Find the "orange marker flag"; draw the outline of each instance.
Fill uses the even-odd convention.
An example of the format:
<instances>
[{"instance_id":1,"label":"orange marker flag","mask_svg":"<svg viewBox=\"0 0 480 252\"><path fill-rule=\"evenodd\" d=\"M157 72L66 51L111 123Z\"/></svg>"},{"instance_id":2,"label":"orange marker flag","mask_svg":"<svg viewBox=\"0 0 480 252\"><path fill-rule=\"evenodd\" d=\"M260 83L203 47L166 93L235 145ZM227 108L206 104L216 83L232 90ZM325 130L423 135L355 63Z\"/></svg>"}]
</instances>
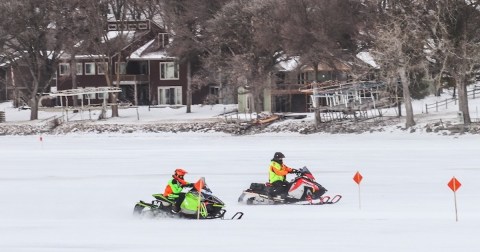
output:
<instances>
[{"instance_id":1,"label":"orange marker flag","mask_svg":"<svg viewBox=\"0 0 480 252\"><path fill-rule=\"evenodd\" d=\"M354 181L358 184L360 184L363 178L363 176L357 171L353 178Z\"/></svg>"},{"instance_id":2,"label":"orange marker flag","mask_svg":"<svg viewBox=\"0 0 480 252\"><path fill-rule=\"evenodd\" d=\"M448 185L451 189L454 193L455 192L460 188L461 184L454 176L449 182Z\"/></svg>"},{"instance_id":3,"label":"orange marker flag","mask_svg":"<svg viewBox=\"0 0 480 252\"><path fill-rule=\"evenodd\" d=\"M206 178L202 177L194 184L194 188L197 190L198 194L198 202L197 219L201 218L200 217L200 213L201 201L201 192L203 188L205 185L205 179Z\"/></svg>"},{"instance_id":4,"label":"orange marker flag","mask_svg":"<svg viewBox=\"0 0 480 252\"><path fill-rule=\"evenodd\" d=\"M205 179L206 178L202 177L194 184L195 189L200 193L205 185Z\"/></svg>"},{"instance_id":5,"label":"orange marker flag","mask_svg":"<svg viewBox=\"0 0 480 252\"><path fill-rule=\"evenodd\" d=\"M354 176L353 179L358 185L358 190L359 206L359 210L361 207L361 199L360 188L360 184L363 178L363 176L357 171Z\"/></svg>"},{"instance_id":6,"label":"orange marker flag","mask_svg":"<svg viewBox=\"0 0 480 252\"><path fill-rule=\"evenodd\" d=\"M456 195L456 191L460 188L461 184L454 176L449 182L448 185L453 192L454 194L455 213L456 217L456 221L458 222L458 215L457 204Z\"/></svg>"}]
</instances>

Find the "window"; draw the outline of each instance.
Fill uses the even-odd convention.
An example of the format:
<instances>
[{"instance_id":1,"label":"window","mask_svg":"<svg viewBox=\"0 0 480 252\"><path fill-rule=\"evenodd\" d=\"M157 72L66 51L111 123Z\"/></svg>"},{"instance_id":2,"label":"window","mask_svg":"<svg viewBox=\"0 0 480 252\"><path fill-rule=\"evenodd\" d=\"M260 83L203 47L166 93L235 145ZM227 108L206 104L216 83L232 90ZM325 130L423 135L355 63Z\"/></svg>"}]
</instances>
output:
<instances>
[{"instance_id":1,"label":"window","mask_svg":"<svg viewBox=\"0 0 480 252\"><path fill-rule=\"evenodd\" d=\"M159 87L158 90L158 104L161 105L181 105L182 103L182 87Z\"/></svg>"},{"instance_id":2,"label":"window","mask_svg":"<svg viewBox=\"0 0 480 252\"><path fill-rule=\"evenodd\" d=\"M204 103L209 104L218 104L219 102L219 86L209 86L209 92L204 101Z\"/></svg>"},{"instance_id":3,"label":"window","mask_svg":"<svg viewBox=\"0 0 480 252\"><path fill-rule=\"evenodd\" d=\"M140 62L140 74L145 75L149 73L149 66L147 62Z\"/></svg>"},{"instance_id":4,"label":"window","mask_svg":"<svg viewBox=\"0 0 480 252\"><path fill-rule=\"evenodd\" d=\"M138 26L139 29L144 30L148 29L148 24L143 22L144 23L139 23Z\"/></svg>"},{"instance_id":5,"label":"window","mask_svg":"<svg viewBox=\"0 0 480 252\"><path fill-rule=\"evenodd\" d=\"M128 24L128 30L136 30L137 28L137 24Z\"/></svg>"},{"instance_id":6,"label":"window","mask_svg":"<svg viewBox=\"0 0 480 252\"><path fill-rule=\"evenodd\" d=\"M70 64L68 63L60 63L59 66L59 75L62 76L70 75Z\"/></svg>"},{"instance_id":7,"label":"window","mask_svg":"<svg viewBox=\"0 0 480 252\"><path fill-rule=\"evenodd\" d=\"M126 62L119 62L121 63L115 62L115 73L122 74L126 74Z\"/></svg>"},{"instance_id":8,"label":"window","mask_svg":"<svg viewBox=\"0 0 480 252\"><path fill-rule=\"evenodd\" d=\"M160 79L163 80L179 79L179 68L177 63L173 62L161 62L160 65Z\"/></svg>"},{"instance_id":9,"label":"window","mask_svg":"<svg viewBox=\"0 0 480 252\"><path fill-rule=\"evenodd\" d=\"M76 63L76 75L83 75L83 63Z\"/></svg>"},{"instance_id":10,"label":"window","mask_svg":"<svg viewBox=\"0 0 480 252\"><path fill-rule=\"evenodd\" d=\"M107 69L108 64L104 62L100 62L102 63L97 63L97 73L100 75L104 75Z\"/></svg>"},{"instance_id":11,"label":"window","mask_svg":"<svg viewBox=\"0 0 480 252\"><path fill-rule=\"evenodd\" d=\"M110 31L114 31L118 29L117 26L117 24L111 23L109 24L108 25L108 30Z\"/></svg>"},{"instance_id":12,"label":"window","mask_svg":"<svg viewBox=\"0 0 480 252\"><path fill-rule=\"evenodd\" d=\"M162 48L163 48L168 45L169 41L168 34L166 33L159 33L157 36L158 46Z\"/></svg>"},{"instance_id":13,"label":"window","mask_svg":"<svg viewBox=\"0 0 480 252\"><path fill-rule=\"evenodd\" d=\"M95 63L85 63L85 75L95 75Z\"/></svg>"},{"instance_id":14,"label":"window","mask_svg":"<svg viewBox=\"0 0 480 252\"><path fill-rule=\"evenodd\" d=\"M218 96L219 94L219 86L209 86L209 93L210 95L214 95Z\"/></svg>"}]
</instances>

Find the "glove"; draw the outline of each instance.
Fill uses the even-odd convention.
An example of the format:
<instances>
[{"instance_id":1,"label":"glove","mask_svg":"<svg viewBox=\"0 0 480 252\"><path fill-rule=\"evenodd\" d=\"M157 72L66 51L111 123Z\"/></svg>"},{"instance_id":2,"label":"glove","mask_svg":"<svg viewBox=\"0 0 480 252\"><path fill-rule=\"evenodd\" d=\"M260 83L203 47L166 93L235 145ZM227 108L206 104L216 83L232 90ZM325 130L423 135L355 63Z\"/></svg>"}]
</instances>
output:
<instances>
[{"instance_id":1,"label":"glove","mask_svg":"<svg viewBox=\"0 0 480 252\"><path fill-rule=\"evenodd\" d=\"M292 173L298 173L300 172L296 169L292 169L291 172Z\"/></svg>"}]
</instances>

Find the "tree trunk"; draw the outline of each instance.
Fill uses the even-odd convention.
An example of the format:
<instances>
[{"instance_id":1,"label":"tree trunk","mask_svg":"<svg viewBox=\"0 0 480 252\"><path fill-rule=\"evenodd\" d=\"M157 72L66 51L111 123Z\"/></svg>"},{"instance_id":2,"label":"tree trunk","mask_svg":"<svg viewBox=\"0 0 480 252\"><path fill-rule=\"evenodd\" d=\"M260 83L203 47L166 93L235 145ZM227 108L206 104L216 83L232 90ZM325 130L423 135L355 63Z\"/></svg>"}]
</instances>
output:
<instances>
[{"instance_id":1,"label":"tree trunk","mask_svg":"<svg viewBox=\"0 0 480 252\"><path fill-rule=\"evenodd\" d=\"M118 98L118 93L110 93L109 99L110 99L112 114L111 116L114 117L119 117ZM107 84L110 87L112 87L112 81L110 77L110 71L107 69L106 68L105 76ZM117 82L116 87L119 87L119 82Z\"/></svg>"},{"instance_id":2,"label":"tree trunk","mask_svg":"<svg viewBox=\"0 0 480 252\"><path fill-rule=\"evenodd\" d=\"M456 86L458 91L459 111L463 113L463 118L464 124L468 125L469 124L471 123L471 119L469 113L468 99L468 95L466 85L466 77L463 71L460 74L456 75Z\"/></svg>"},{"instance_id":3,"label":"tree trunk","mask_svg":"<svg viewBox=\"0 0 480 252\"><path fill-rule=\"evenodd\" d=\"M402 84L403 92L403 96L406 113L406 125L405 123L406 128L409 128L415 125L413 110L412 106L410 93L409 89L409 85L410 81L408 77L407 76L405 67L400 67L397 71L400 77Z\"/></svg>"},{"instance_id":4,"label":"tree trunk","mask_svg":"<svg viewBox=\"0 0 480 252\"><path fill-rule=\"evenodd\" d=\"M315 111L314 109L315 115L315 126L317 129L322 122L321 119L321 113L319 108L320 106L319 99L316 97L315 96L313 101L312 101L315 105ZM314 84L318 84L318 63L314 62L313 64L314 74ZM312 90L315 88L313 84L312 85ZM314 91L313 93L315 93Z\"/></svg>"},{"instance_id":5,"label":"tree trunk","mask_svg":"<svg viewBox=\"0 0 480 252\"><path fill-rule=\"evenodd\" d=\"M38 100L39 100L37 95L33 95L33 97L29 100L29 104L31 111L30 120L37 120L38 118Z\"/></svg>"},{"instance_id":6,"label":"tree trunk","mask_svg":"<svg viewBox=\"0 0 480 252\"><path fill-rule=\"evenodd\" d=\"M186 113L191 113L192 100L192 96L191 79L191 62L192 61L188 60L187 65L187 89L186 100L186 104L187 108L186 109Z\"/></svg>"},{"instance_id":7,"label":"tree trunk","mask_svg":"<svg viewBox=\"0 0 480 252\"><path fill-rule=\"evenodd\" d=\"M118 93L111 93L111 103L112 117L119 117L118 99Z\"/></svg>"}]
</instances>

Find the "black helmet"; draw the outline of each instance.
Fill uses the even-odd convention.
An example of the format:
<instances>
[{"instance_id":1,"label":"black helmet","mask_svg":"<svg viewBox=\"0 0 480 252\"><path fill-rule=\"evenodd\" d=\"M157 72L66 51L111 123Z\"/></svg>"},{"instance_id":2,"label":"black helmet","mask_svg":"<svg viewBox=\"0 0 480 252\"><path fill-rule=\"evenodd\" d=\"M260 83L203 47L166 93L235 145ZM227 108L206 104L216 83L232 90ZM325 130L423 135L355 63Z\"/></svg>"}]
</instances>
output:
<instances>
[{"instance_id":1,"label":"black helmet","mask_svg":"<svg viewBox=\"0 0 480 252\"><path fill-rule=\"evenodd\" d=\"M285 158L284 154L280 152L275 152L274 157L273 159L277 159L276 160L280 159Z\"/></svg>"}]
</instances>

